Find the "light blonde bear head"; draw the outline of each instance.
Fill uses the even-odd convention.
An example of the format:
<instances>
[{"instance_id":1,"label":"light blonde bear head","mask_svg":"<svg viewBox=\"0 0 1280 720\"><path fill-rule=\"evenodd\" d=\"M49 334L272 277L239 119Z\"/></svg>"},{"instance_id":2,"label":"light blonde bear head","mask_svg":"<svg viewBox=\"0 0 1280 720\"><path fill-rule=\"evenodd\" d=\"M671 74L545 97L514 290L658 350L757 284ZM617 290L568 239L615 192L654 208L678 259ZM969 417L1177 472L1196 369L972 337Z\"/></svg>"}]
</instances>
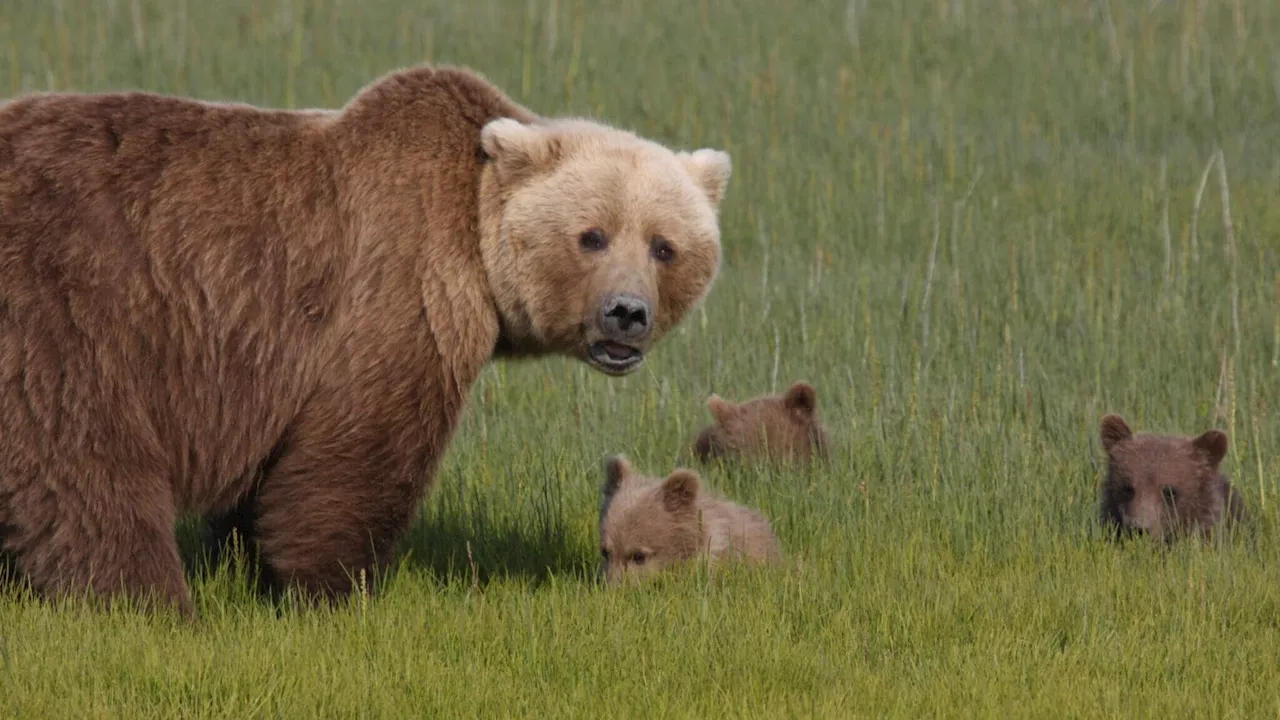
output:
<instances>
[{"instance_id":1,"label":"light blonde bear head","mask_svg":"<svg viewBox=\"0 0 1280 720\"><path fill-rule=\"evenodd\" d=\"M498 353L509 357L553 351L575 357L610 375L622 375L638 369L647 352L707 294L717 275L721 256L718 212L732 169L727 153L710 149L679 153L634 134L591 121L576 119L549 119L527 123L505 117L488 123L481 132L481 145L486 158L480 193L481 242L484 264L502 324Z\"/></svg>"}]
</instances>

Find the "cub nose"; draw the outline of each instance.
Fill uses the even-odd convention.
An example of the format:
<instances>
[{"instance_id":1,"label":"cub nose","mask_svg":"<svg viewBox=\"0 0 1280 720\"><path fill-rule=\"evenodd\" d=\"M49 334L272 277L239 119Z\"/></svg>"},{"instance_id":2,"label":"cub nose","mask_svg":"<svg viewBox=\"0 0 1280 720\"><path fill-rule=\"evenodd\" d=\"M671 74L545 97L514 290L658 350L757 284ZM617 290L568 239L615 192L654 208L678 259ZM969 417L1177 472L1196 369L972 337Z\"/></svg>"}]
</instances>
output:
<instances>
[{"instance_id":1,"label":"cub nose","mask_svg":"<svg viewBox=\"0 0 1280 720\"><path fill-rule=\"evenodd\" d=\"M1129 515L1123 518L1123 524L1126 530L1135 535L1144 535L1152 531L1152 523L1145 517Z\"/></svg>"},{"instance_id":2,"label":"cub nose","mask_svg":"<svg viewBox=\"0 0 1280 720\"><path fill-rule=\"evenodd\" d=\"M650 325L650 311L648 303L636 296L625 294L617 294L608 298L602 306L600 320L601 329L611 337L621 339L640 339L648 333Z\"/></svg>"}]
</instances>

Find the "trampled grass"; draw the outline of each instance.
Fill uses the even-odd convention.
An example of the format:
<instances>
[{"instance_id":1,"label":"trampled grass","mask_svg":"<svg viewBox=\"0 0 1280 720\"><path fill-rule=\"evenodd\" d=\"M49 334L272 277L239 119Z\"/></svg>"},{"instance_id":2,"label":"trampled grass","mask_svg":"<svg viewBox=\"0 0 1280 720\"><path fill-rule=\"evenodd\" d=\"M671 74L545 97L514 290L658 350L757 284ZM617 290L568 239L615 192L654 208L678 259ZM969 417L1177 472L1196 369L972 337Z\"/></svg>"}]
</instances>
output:
<instances>
[{"instance_id":1,"label":"trampled grass","mask_svg":"<svg viewBox=\"0 0 1280 720\"><path fill-rule=\"evenodd\" d=\"M0 596L0 715L19 717L379 717L1062 716L1263 717L1280 713L1280 171L1280 4L1248 1L982 0L813 3L541 0L401 3L285 0L59 2L15 0L0 5L0 91L144 89L281 106L337 106L379 73L423 60L473 66L543 114L588 113L683 147L713 145L731 151L736 169L723 214L725 268L710 298L631 378L608 379L566 359L491 366L484 374L398 571L383 594L335 611L284 612L253 598L229 570L194 582L204 620L195 627L127 612L56 608L16 595ZM838 448L832 467L812 473L709 469L708 482L771 516L793 562L778 573L682 574L631 592L610 591L595 584L597 495L603 456L622 451L654 475L685 461L708 391L739 398L779 389L798 377L814 382ZM1114 409L1138 428L1189 433L1217 425L1232 437L1226 467L1257 519L1253 533L1208 543L1110 545L1093 527L1100 415Z\"/></svg>"}]
</instances>

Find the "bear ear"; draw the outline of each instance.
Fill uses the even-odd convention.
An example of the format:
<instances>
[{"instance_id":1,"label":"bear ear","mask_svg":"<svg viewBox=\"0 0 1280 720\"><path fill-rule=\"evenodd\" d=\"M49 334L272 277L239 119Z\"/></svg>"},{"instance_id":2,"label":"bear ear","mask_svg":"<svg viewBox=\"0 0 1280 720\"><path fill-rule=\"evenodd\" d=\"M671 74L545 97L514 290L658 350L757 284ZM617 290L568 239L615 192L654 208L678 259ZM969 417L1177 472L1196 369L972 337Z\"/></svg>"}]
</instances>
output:
<instances>
[{"instance_id":1,"label":"bear ear","mask_svg":"<svg viewBox=\"0 0 1280 720\"><path fill-rule=\"evenodd\" d=\"M613 455L605 460L605 481L603 489L603 493L606 498L612 497L621 486L626 478L631 472L631 467L624 455Z\"/></svg>"},{"instance_id":2,"label":"bear ear","mask_svg":"<svg viewBox=\"0 0 1280 720\"><path fill-rule=\"evenodd\" d=\"M706 148L691 152L682 152L678 155L695 181L707 196L713 206L718 208L725 194L732 171L732 162L727 152Z\"/></svg>"},{"instance_id":3,"label":"bear ear","mask_svg":"<svg viewBox=\"0 0 1280 720\"><path fill-rule=\"evenodd\" d=\"M734 406L717 395L713 393L708 398L706 404L708 409L718 423L722 425L728 422L734 412Z\"/></svg>"},{"instance_id":4,"label":"bear ear","mask_svg":"<svg viewBox=\"0 0 1280 720\"><path fill-rule=\"evenodd\" d=\"M692 508L701 483L698 474L692 471L684 469L678 469L671 473L662 484L660 489L663 506L668 512L677 513Z\"/></svg>"},{"instance_id":5,"label":"bear ear","mask_svg":"<svg viewBox=\"0 0 1280 720\"><path fill-rule=\"evenodd\" d=\"M1119 443L1132 437L1132 431L1122 417L1116 414L1108 414L1102 419L1100 427L1100 438L1105 450L1109 452Z\"/></svg>"},{"instance_id":6,"label":"bear ear","mask_svg":"<svg viewBox=\"0 0 1280 720\"><path fill-rule=\"evenodd\" d=\"M1228 452L1228 436L1224 432L1215 429L1207 431L1194 439L1192 443L1195 448L1205 454L1212 465L1216 467L1222 460Z\"/></svg>"},{"instance_id":7,"label":"bear ear","mask_svg":"<svg viewBox=\"0 0 1280 720\"><path fill-rule=\"evenodd\" d=\"M792 385L783 398L784 406L804 417L811 417L816 409L817 403L816 390L808 383L804 381L798 381Z\"/></svg>"},{"instance_id":8,"label":"bear ear","mask_svg":"<svg viewBox=\"0 0 1280 720\"><path fill-rule=\"evenodd\" d=\"M557 160L562 146L558 137L546 128L534 125L527 125L511 118L499 118L489 122L481 129L481 147L506 179L513 181L525 178L547 168Z\"/></svg>"}]
</instances>

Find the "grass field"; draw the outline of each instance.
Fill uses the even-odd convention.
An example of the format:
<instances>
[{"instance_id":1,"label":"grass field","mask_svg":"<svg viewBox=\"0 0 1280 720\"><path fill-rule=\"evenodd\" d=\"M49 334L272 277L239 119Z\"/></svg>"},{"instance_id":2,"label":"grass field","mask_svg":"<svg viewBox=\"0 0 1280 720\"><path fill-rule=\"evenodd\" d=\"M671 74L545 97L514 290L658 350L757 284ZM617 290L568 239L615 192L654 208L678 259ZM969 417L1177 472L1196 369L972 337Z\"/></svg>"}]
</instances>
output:
<instances>
[{"instance_id":1,"label":"grass field","mask_svg":"<svg viewBox=\"0 0 1280 720\"><path fill-rule=\"evenodd\" d=\"M386 0L108 0L11 0L0 4L0 91L143 89L290 107L338 106L379 73L424 60L473 66L542 114L591 114L681 147L712 145L732 152L735 172L723 210L725 265L712 295L633 377L612 380L565 359L488 367L397 572L384 593L334 611L282 611L251 596L232 568L193 582L204 620L195 627L139 614L50 607L23 596L0 596L0 717L269 717L1274 717L1280 714L1280 47L1280 4L1253 0L961 0L776 3L700 0L390 2ZM653 475L686 461L710 391L738 398L781 389L798 377L814 382L837 447L832 467L809 474L711 468L707 481L770 516L793 562L775 573L689 571L629 592L598 585L595 519L603 456L620 451ZM1212 543L1110 545L1094 527L1098 421L1105 411L1121 411L1136 429L1191 433L1218 426L1232 437L1226 467L1258 521L1251 533Z\"/></svg>"}]
</instances>

